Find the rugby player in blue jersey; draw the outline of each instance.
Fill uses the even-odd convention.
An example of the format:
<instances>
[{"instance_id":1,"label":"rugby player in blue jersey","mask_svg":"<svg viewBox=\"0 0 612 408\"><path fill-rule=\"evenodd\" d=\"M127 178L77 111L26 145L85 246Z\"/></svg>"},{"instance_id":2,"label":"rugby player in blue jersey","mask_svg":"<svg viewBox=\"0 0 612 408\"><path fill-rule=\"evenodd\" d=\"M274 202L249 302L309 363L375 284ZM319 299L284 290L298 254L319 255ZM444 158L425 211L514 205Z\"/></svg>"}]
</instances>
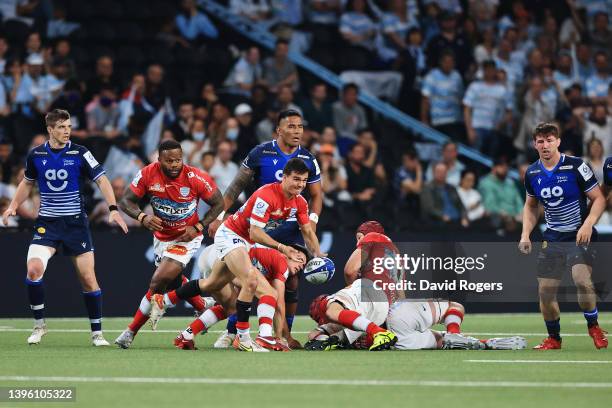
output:
<instances>
[{"instance_id":1,"label":"rugby player in blue jersey","mask_svg":"<svg viewBox=\"0 0 612 408\"><path fill-rule=\"evenodd\" d=\"M543 205L546 224L541 249L538 254L537 272L540 307L549 336L535 348L540 350L561 349L560 325L560 311L556 296L563 274L569 269L577 289L578 303L584 314L590 335L597 349L606 348L608 344L605 331L599 327L596 294L591 277L594 252L588 244L596 239L597 231L593 228L607 205L593 171L582 159L560 153L558 149L560 144L559 130L556 125L549 123L541 123L535 129L533 137L534 145L539 154L539 159L528 168L525 176L526 200L523 213L523 227L519 247L520 251L527 254L531 252L532 246L529 236L537 223L539 211L539 202ZM591 201L590 210L587 204L587 198Z\"/></svg>"},{"instance_id":2,"label":"rugby player in blue jersey","mask_svg":"<svg viewBox=\"0 0 612 408\"><path fill-rule=\"evenodd\" d=\"M315 230L322 207L321 172L315 157L306 149L300 146L304 130L302 117L300 113L294 110L287 110L279 113L276 131L276 139L259 145L252 149L242 163L240 171L224 193L224 211L217 221L209 225L209 234L212 238L223 219L224 212L231 208L238 197L254 178L256 188L267 184L281 181L285 164L292 158L301 158L305 163L309 170L307 189L309 195L310 225ZM292 218L266 229L266 233L275 240L285 245L298 244L305 245L296 218ZM286 304L286 320L290 331L297 308L297 287L299 279L296 274L286 282L285 300ZM228 332L222 334L215 344L216 348L226 348L231 345L236 332L235 327L236 317L231 315L228 319ZM289 346L293 349L300 347L300 343L292 338L288 338Z\"/></svg>"},{"instance_id":3,"label":"rugby player in blue jersey","mask_svg":"<svg viewBox=\"0 0 612 408\"><path fill-rule=\"evenodd\" d=\"M20 183L13 199L3 216L3 222L7 226L8 218L15 215L18 208L30 194L36 182L40 192L40 207L27 257L27 274L26 281L30 306L34 316L35 322L33 331L27 340L29 344L38 344L47 332L44 316L45 299L43 277L49 259L61 248L63 255L71 257L77 271L83 290L84 301L88 312L92 334L91 341L94 346L109 346L102 334L102 292L97 281L94 268L93 246L82 195L82 186L85 178L92 180L98 185L110 209L109 222L117 223L126 234L127 226L117 210L116 200L110 183L103 168L86 148L70 142L71 122L69 113L65 110L55 109L47 114L45 118L49 138L47 142L32 149L27 156L24 178Z\"/></svg>"}]
</instances>

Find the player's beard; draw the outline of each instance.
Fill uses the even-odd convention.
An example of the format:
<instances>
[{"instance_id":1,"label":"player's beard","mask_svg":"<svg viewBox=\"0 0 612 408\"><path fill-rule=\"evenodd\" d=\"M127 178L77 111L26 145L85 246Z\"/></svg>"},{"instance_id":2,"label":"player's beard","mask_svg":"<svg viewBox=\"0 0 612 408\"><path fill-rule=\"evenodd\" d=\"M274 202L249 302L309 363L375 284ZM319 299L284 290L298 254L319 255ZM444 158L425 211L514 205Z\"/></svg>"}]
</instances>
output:
<instances>
[{"instance_id":1,"label":"player's beard","mask_svg":"<svg viewBox=\"0 0 612 408\"><path fill-rule=\"evenodd\" d=\"M177 178L180 174L182 172L183 166L181 166L177 171L176 169L176 173L173 173L173 171L162 166L161 167L162 171L166 177L171 178Z\"/></svg>"}]
</instances>

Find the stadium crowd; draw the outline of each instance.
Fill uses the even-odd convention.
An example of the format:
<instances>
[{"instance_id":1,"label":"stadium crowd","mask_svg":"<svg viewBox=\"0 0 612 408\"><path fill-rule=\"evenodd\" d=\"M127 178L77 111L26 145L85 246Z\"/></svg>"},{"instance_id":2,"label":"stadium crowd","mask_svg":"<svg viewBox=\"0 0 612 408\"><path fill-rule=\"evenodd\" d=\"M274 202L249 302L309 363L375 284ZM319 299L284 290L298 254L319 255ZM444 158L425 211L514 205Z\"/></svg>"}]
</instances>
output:
<instances>
[{"instance_id":1,"label":"stadium crowd","mask_svg":"<svg viewBox=\"0 0 612 408\"><path fill-rule=\"evenodd\" d=\"M562 133L562 151L586 159L600 180L604 158L612 154L611 2L607 0L526 1L480 0L317 0L305 1L231 0L225 3L233 12L251 20L280 38L270 53L236 35L191 0L151 2L17 0L0 2L0 207L3 212L23 175L23 160L29 149L45 141L43 114L54 107L68 110L72 116L72 141L87 146L106 169L118 199L136 171L155 159L158 142L173 138L182 144L185 163L207 170L223 191L231 182L242 160L255 145L274 138L277 113L292 108L302 113L306 126L302 143L318 157L325 200L319 228L353 229L364 219L377 219L390 228L466 228L517 231L525 195L522 180L528 163L538 158L531 146L531 132L536 123L556 121ZM404 79L393 104L450 137L449 143L432 148L417 136L376 116L358 103L359 86L349 82L338 92L297 67L287 58L290 50L300 51L334 71L398 72ZM494 159L494 166L488 170L458 156L457 143L469 145ZM107 210L91 188L86 202L94 225L105 226ZM14 227L30 228L38 207L35 196L21 207ZM519 169L520 181L508 177L511 168Z\"/></svg>"}]
</instances>

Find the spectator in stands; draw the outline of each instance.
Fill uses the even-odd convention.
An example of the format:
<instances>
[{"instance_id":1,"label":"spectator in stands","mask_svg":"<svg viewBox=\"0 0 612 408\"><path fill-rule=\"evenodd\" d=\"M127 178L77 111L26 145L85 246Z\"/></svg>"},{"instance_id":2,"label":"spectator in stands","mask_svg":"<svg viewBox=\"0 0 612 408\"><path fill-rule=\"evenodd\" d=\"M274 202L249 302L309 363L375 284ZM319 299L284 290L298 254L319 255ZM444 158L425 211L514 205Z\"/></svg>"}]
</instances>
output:
<instances>
[{"instance_id":1,"label":"spectator in stands","mask_svg":"<svg viewBox=\"0 0 612 408\"><path fill-rule=\"evenodd\" d=\"M27 67L27 71L21 79L19 84L15 83L16 88L15 103L21 107L21 113L31 117L35 111L42 115L47 112L48 108L55 97L61 89L62 83L53 77L44 73L44 62L42 56L38 54L31 54L26 58Z\"/></svg>"},{"instance_id":2,"label":"spectator in stands","mask_svg":"<svg viewBox=\"0 0 612 408\"><path fill-rule=\"evenodd\" d=\"M566 52L560 52L557 58L556 63L556 68L553 73L553 78L557 86L561 91L565 91L567 89L572 85L578 82L577 78L573 72L572 65L572 60L571 56Z\"/></svg>"},{"instance_id":3,"label":"spectator in stands","mask_svg":"<svg viewBox=\"0 0 612 408\"><path fill-rule=\"evenodd\" d=\"M490 173L480 181L478 188L482 196L484 206L491 219L493 225L497 228L503 228L507 231L515 231L521 219L524 199L519 193L513 180L508 177L508 165L505 157L500 157L495 160L494 165Z\"/></svg>"},{"instance_id":4,"label":"spectator in stands","mask_svg":"<svg viewBox=\"0 0 612 408\"><path fill-rule=\"evenodd\" d=\"M333 156L334 160L338 163L343 163L343 159L339 152L337 145L337 140L336 133L335 129L331 126L326 126L322 131L318 139L318 142L314 143L311 150L315 153L319 152L321 146L325 144L333 147Z\"/></svg>"},{"instance_id":5,"label":"spectator in stands","mask_svg":"<svg viewBox=\"0 0 612 408\"><path fill-rule=\"evenodd\" d=\"M382 163L382 159L379 154L378 145L373 131L369 128L359 129L358 134L357 143L361 144L365 148L366 158L364 161L364 165L374 170L377 184L382 185L386 184L386 174L385 169Z\"/></svg>"},{"instance_id":6,"label":"spectator in stands","mask_svg":"<svg viewBox=\"0 0 612 408\"><path fill-rule=\"evenodd\" d=\"M16 155L12 155L13 149L12 143L8 139L4 138L0 140L0 182L7 184L9 183L14 175L14 170L15 166L19 163L19 161ZM8 198L12 198L12 196Z\"/></svg>"},{"instance_id":7,"label":"spectator in stands","mask_svg":"<svg viewBox=\"0 0 612 408\"><path fill-rule=\"evenodd\" d=\"M449 141L442 146L441 153L441 162L445 164L446 183L456 187L459 185L461 178L461 173L465 170L465 165L458 160L458 152L456 143ZM435 178L434 170L437 163L431 162L426 172L425 179L429 182Z\"/></svg>"},{"instance_id":8,"label":"spectator in stands","mask_svg":"<svg viewBox=\"0 0 612 408\"><path fill-rule=\"evenodd\" d=\"M502 69L506 72L508 85L513 88L523 79L523 69L521 64L512 58L512 46L510 40L503 38L500 42L493 59L498 69Z\"/></svg>"},{"instance_id":9,"label":"spectator in stands","mask_svg":"<svg viewBox=\"0 0 612 408\"><path fill-rule=\"evenodd\" d=\"M421 210L425 220L430 222L434 225L445 226L456 226L460 225L466 228L469 224L467 214L455 187L446 182L447 175L446 172L447 168L445 164L441 162L434 165L432 181L426 183L421 194Z\"/></svg>"},{"instance_id":10,"label":"spectator in stands","mask_svg":"<svg viewBox=\"0 0 612 408\"><path fill-rule=\"evenodd\" d=\"M310 98L306 99L301 105L308 128L317 133L317 138L325 127L332 126L333 124L333 114L331 105L327 100L327 87L325 83L321 82L317 82L312 85L310 89Z\"/></svg>"},{"instance_id":11,"label":"spectator in stands","mask_svg":"<svg viewBox=\"0 0 612 408\"><path fill-rule=\"evenodd\" d=\"M603 102L603 103L607 102L608 90L611 83L612 85L612 75L610 75L609 70L608 59L606 53L600 51L595 53L594 60L595 72L586 80L585 84L586 96L590 98L594 103Z\"/></svg>"},{"instance_id":12,"label":"spectator in stands","mask_svg":"<svg viewBox=\"0 0 612 408\"><path fill-rule=\"evenodd\" d=\"M423 35L418 27L413 27L408 32L407 48L400 54L399 63L399 70L403 76L402 86L400 90L399 104L401 109L412 116L419 117L421 90L421 79L425 74L427 66L425 53L423 46Z\"/></svg>"},{"instance_id":13,"label":"spectator in stands","mask_svg":"<svg viewBox=\"0 0 612 408\"><path fill-rule=\"evenodd\" d=\"M575 74L579 77L581 84L585 84L586 80L592 76L595 71L591 59L591 49L589 45L583 42L576 45L576 50L575 57L573 63L574 66L577 67Z\"/></svg>"},{"instance_id":14,"label":"spectator in stands","mask_svg":"<svg viewBox=\"0 0 612 408\"><path fill-rule=\"evenodd\" d=\"M214 152L210 151L206 151L201 154L200 159L200 166L204 171L209 172L210 172L215 163L215 156Z\"/></svg>"},{"instance_id":15,"label":"spectator in stands","mask_svg":"<svg viewBox=\"0 0 612 408\"><path fill-rule=\"evenodd\" d=\"M8 53L9 49L9 44L6 37L4 35L0 34L0 73L4 73L5 71L7 60Z\"/></svg>"},{"instance_id":16,"label":"spectator in stands","mask_svg":"<svg viewBox=\"0 0 612 408\"><path fill-rule=\"evenodd\" d=\"M110 141L118 137L120 134L118 127L120 114L116 98L116 94L114 89L109 83L101 86L99 93L99 97L95 99L86 107L88 139L94 139L88 141L88 146L94 155L98 160L103 161L110 146Z\"/></svg>"},{"instance_id":17,"label":"spectator in stands","mask_svg":"<svg viewBox=\"0 0 612 408\"><path fill-rule=\"evenodd\" d=\"M612 31L609 27L609 15L604 11L598 11L593 18L593 29L590 35L590 41L595 52L599 52L600 51L606 53L607 58L609 61L612 57L612 50L610 49L612 42ZM609 7L607 11L612 11Z\"/></svg>"},{"instance_id":18,"label":"spectator in stands","mask_svg":"<svg viewBox=\"0 0 612 408\"><path fill-rule=\"evenodd\" d=\"M364 108L357 102L359 88L354 83L350 83L343 86L341 99L332 105L333 118L334 122L334 127L339 136L338 143L342 155L347 149L352 142L353 144L357 137L357 130L369 126Z\"/></svg>"},{"instance_id":19,"label":"spectator in stands","mask_svg":"<svg viewBox=\"0 0 612 408\"><path fill-rule=\"evenodd\" d=\"M339 26L339 31L347 46L342 48L342 61L339 63L344 67L350 67L356 70L363 70L372 65L375 40L378 33L378 29L377 24L373 21L369 7L365 0L351 0L346 10L341 16Z\"/></svg>"},{"instance_id":20,"label":"spectator in stands","mask_svg":"<svg viewBox=\"0 0 612 408\"><path fill-rule=\"evenodd\" d=\"M263 70L260 61L260 52L258 48L252 45L246 52L235 64L223 84L226 92L243 96L247 98L251 97L251 89L263 79Z\"/></svg>"},{"instance_id":21,"label":"spectator in stands","mask_svg":"<svg viewBox=\"0 0 612 408\"><path fill-rule=\"evenodd\" d=\"M321 172L321 185L323 192L323 203L328 208L334 208L339 201L350 201L350 195L347 191L347 173L345 168L341 163L334 159L335 146L328 144L322 144L318 150L317 158Z\"/></svg>"},{"instance_id":22,"label":"spectator in stands","mask_svg":"<svg viewBox=\"0 0 612 408\"><path fill-rule=\"evenodd\" d=\"M255 129L253 119L253 111L248 104L240 104L234 108L234 115L239 125L239 130L237 142L237 148L233 149L234 156L237 161L242 160L250 151L254 147L258 144L258 143L255 133Z\"/></svg>"},{"instance_id":23,"label":"spectator in stands","mask_svg":"<svg viewBox=\"0 0 612 408\"><path fill-rule=\"evenodd\" d=\"M452 50L455 56L457 69L464 77L467 73L473 60L473 54L468 42L463 35L457 30L457 19L454 12L444 11L440 16L440 34L432 38L427 47L427 62L432 67L436 66L440 60L441 55L443 50L448 49Z\"/></svg>"},{"instance_id":24,"label":"spectator in stands","mask_svg":"<svg viewBox=\"0 0 612 408\"><path fill-rule=\"evenodd\" d=\"M259 84L252 87L252 93L251 98L248 104L252 109L253 113L253 123L257 123L265 118L269 102L269 94L266 86Z\"/></svg>"},{"instance_id":25,"label":"spectator in stands","mask_svg":"<svg viewBox=\"0 0 612 408\"><path fill-rule=\"evenodd\" d=\"M78 81L73 79L67 81L58 97L54 100L49 109L62 109L66 110L70 113L72 129L71 136L76 143L81 143L88 137L87 124L87 118L85 112L85 106L81 92L81 87Z\"/></svg>"},{"instance_id":26,"label":"spectator in stands","mask_svg":"<svg viewBox=\"0 0 612 408\"><path fill-rule=\"evenodd\" d=\"M165 71L161 64L153 63L147 69L145 81L145 98L150 105L157 111L163 106L166 101L166 98L168 94L164 82Z\"/></svg>"},{"instance_id":27,"label":"spectator in stands","mask_svg":"<svg viewBox=\"0 0 612 408\"><path fill-rule=\"evenodd\" d=\"M107 55L102 55L96 60L95 76L86 82L86 87L85 100L88 101L92 99L94 95L97 95L103 85L109 86L113 89L118 92L120 88L118 79L114 76L114 66L113 59Z\"/></svg>"},{"instance_id":28,"label":"spectator in stands","mask_svg":"<svg viewBox=\"0 0 612 408\"><path fill-rule=\"evenodd\" d=\"M416 152L409 150L402 153L402 162L395 172L393 181L393 185L399 204L411 207L418 208L419 196L422 190L424 178L422 167Z\"/></svg>"},{"instance_id":29,"label":"spectator in stands","mask_svg":"<svg viewBox=\"0 0 612 408\"><path fill-rule=\"evenodd\" d=\"M530 150L534 150L532 140L532 133L538 123L549 122L553 120L555 116L555 112L551 109L550 105L546 103L544 96L544 83L541 77L536 76L529 79L529 88L525 94L523 100L522 116L518 135L515 140L514 145L520 152L526 153Z\"/></svg>"},{"instance_id":30,"label":"spectator in stands","mask_svg":"<svg viewBox=\"0 0 612 408\"><path fill-rule=\"evenodd\" d=\"M237 164L231 161L233 154L233 145L228 141L221 141L217 147L215 161L209 172L214 179L221 193L224 193L240 170Z\"/></svg>"},{"instance_id":31,"label":"spectator in stands","mask_svg":"<svg viewBox=\"0 0 612 408\"><path fill-rule=\"evenodd\" d=\"M44 51L42 45L42 41L40 33L36 31L34 31L27 35L25 46L25 52L26 56L33 54L39 54L42 56Z\"/></svg>"},{"instance_id":32,"label":"spectator in stands","mask_svg":"<svg viewBox=\"0 0 612 408\"><path fill-rule=\"evenodd\" d=\"M470 170L464 170L461 175L461 182L457 188L457 192L465 209L466 209L468 221L472 224L477 221L482 219L486 215L486 211L483 205L481 194L474 188L476 184L476 175L474 171Z\"/></svg>"},{"instance_id":33,"label":"spectator in stands","mask_svg":"<svg viewBox=\"0 0 612 408\"><path fill-rule=\"evenodd\" d=\"M200 98L198 102L200 105L205 106L209 109L213 106L212 105L219 101L219 98L217 94L215 86L213 83L207 82L202 87L200 95Z\"/></svg>"},{"instance_id":34,"label":"spectator in stands","mask_svg":"<svg viewBox=\"0 0 612 408\"><path fill-rule=\"evenodd\" d=\"M229 0L229 8L232 13L246 18L255 22L265 21L271 18L269 0Z\"/></svg>"},{"instance_id":35,"label":"spectator in stands","mask_svg":"<svg viewBox=\"0 0 612 408\"><path fill-rule=\"evenodd\" d=\"M583 130L584 152L587 152L587 145L591 139L597 139L601 141L603 148L605 157L612 155L612 118L608 112L607 105L600 103L593 106L592 111L584 121L583 126ZM580 116L578 120L582 120Z\"/></svg>"},{"instance_id":36,"label":"spectator in stands","mask_svg":"<svg viewBox=\"0 0 612 408\"><path fill-rule=\"evenodd\" d=\"M289 45L288 41L279 38L276 43L274 53L274 55L264 60L263 64L264 82L267 85L270 92L275 93L279 92L280 87L287 85L291 87L292 91L297 92L299 88L299 81L297 69L293 63L288 59Z\"/></svg>"},{"instance_id":37,"label":"spectator in stands","mask_svg":"<svg viewBox=\"0 0 612 408\"><path fill-rule=\"evenodd\" d=\"M346 170L347 174L347 189L353 199L357 209L367 216L371 216L373 201L376 193L375 176L373 170L365 165L366 155L366 148L357 142L351 148L348 154Z\"/></svg>"},{"instance_id":38,"label":"spectator in stands","mask_svg":"<svg viewBox=\"0 0 612 408\"><path fill-rule=\"evenodd\" d=\"M381 38L382 40L378 47L378 54L381 59L388 64L392 63L407 46L407 38L408 30L414 26L418 26L418 21L414 20L414 15L409 14L408 9L408 2L404 0L392 0L388 2L388 11L381 16Z\"/></svg>"},{"instance_id":39,"label":"spectator in stands","mask_svg":"<svg viewBox=\"0 0 612 408\"><path fill-rule=\"evenodd\" d=\"M454 56L449 49L441 54L440 59L439 68L433 68L427 75L424 80L422 89L421 114L421 121L431 126L455 140L461 142L465 142L465 131L461 109L461 102L464 92L463 81L460 74L454 68Z\"/></svg>"},{"instance_id":40,"label":"spectator in stands","mask_svg":"<svg viewBox=\"0 0 612 408\"><path fill-rule=\"evenodd\" d=\"M94 208L89 216L90 222L95 225L101 225L107 227L116 227L115 223L109 223L109 215L108 204L102 199ZM126 181L121 177L117 177L110 181L114 193L117 200L121 200L124 194L126 186ZM118 211L128 227L137 227L141 226L140 222L124 213L120 207Z\"/></svg>"},{"instance_id":41,"label":"spectator in stands","mask_svg":"<svg viewBox=\"0 0 612 408\"><path fill-rule=\"evenodd\" d=\"M302 110L299 106L294 103L294 94L292 89L290 85L281 85L279 89L276 100L278 105L279 111L291 110L295 110L299 112L303 116Z\"/></svg>"},{"instance_id":42,"label":"spectator in stands","mask_svg":"<svg viewBox=\"0 0 612 408\"><path fill-rule=\"evenodd\" d=\"M588 140L586 149L587 155L583 158L586 163L590 165L596 177L600 184L603 184L604 165L605 157L604 152L604 148L602 142L596 138L592 138Z\"/></svg>"},{"instance_id":43,"label":"spectator in stands","mask_svg":"<svg viewBox=\"0 0 612 408\"><path fill-rule=\"evenodd\" d=\"M177 14L175 19L178 30L185 39L192 42L197 40L201 37L212 39L218 38L218 31L210 19L203 13L198 10L195 0L181 0L181 11Z\"/></svg>"},{"instance_id":44,"label":"spectator in stands","mask_svg":"<svg viewBox=\"0 0 612 408\"><path fill-rule=\"evenodd\" d=\"M474 49L474 58L475 62L479 65L483 63L484 61L494 59L495 49L495 29L492 27L484 29L481 33L481 40L478 44Z\"/></svg>"},{"instance_id":45,"label":"spectator in stands","mask_svg":"<svg viewBox=\"0 0 612 408\"><path fill-rule=\"evenodd\" d=\"M227 107L219 101L211 107L210 121L206 130L206 132L210 145L210 150L213 150L218 142L226 137L227 121L230 117L230 113Z\"/></svg>"},{"instance_id":46,"label":"spectator in stands","mask_svg":"<svg viewBox=\"0 0 612 408\"><path fill-rule=\"evenodd\" d=\"M277 108L277 104L269 103L266 112L266 117L259 122L256 126L255 132L258 143L263 143L272 140L274 136L279 109Z\"/></svg>"},{"instance_id":47,"label":"spectator in stands","mask_svg":"<svg viewBox=\"0 0 612 408\"><path fill-rule=\"evenodd\" d=\"M70 22L66 21L66 11L63 5L58 2L54 2L53 9L53 17L47 24L47 38L52 39L59 37L67 37L74 31L80 27L80 23Z\"/></svg>"},{"instance_id":48,"label":"spectator in stands","mask_svg":"<svg viewBox=\"0 0 612 408\"><path fill-rule=\"evenodd\" d=\"M189 137L190 137L190 132L193 124L194 116L194 107L193 103L189 100L184 100L179 103L177 115L177 120L172 124L171 129L173 134L176 141L181 142Z\"/></svg>"},{"instance_id":49,"label":"spectator in stands","mask_svg":"<svg viewBox=\"0 0 612 408\"><path fill-rule=\"evenodd\" d=\"M211 150L211 142L206 131L206 126L204 121L198 118L194 118L188 134L188 137L181 142L181 146L183 151L183 158L186 163L191 165L195 165L202 153Z\"/></svg>"},{"instance_id":50,"label":"spectator in stands","mask_svg":"<svg viewBox=\"0 0 612 408\"><path fill-rule=\"evenodd\" d=\"M497 69L494 61L486 61L483 65L484 76L482 81L476 81L470 84L463 99L464 109L464 117L469 143L482 152L492 156L497 154L500 143L499 133L507 124L511 123L513 106L511 93L497 80Z\"/></svg>"}]
</instances>

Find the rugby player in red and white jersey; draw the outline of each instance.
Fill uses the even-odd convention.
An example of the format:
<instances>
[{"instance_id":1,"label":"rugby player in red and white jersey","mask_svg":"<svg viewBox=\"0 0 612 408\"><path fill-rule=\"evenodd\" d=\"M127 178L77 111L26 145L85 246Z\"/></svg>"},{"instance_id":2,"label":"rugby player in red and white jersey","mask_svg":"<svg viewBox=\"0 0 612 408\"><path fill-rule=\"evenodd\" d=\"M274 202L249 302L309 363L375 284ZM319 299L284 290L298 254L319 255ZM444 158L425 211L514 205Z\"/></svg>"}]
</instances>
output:
<instances>
[{"instance_id":1,"label":"rugby player in red and white jersey","mask_svg":"<svg viewBox=\"0 0 612 408\"><path fill-rule=\"evenodd\" d=\"M203 278L197 281L193 281L163 296L163 305L154 305L153 310L160 308L164 309L177 303L179 299L185 299L200 293L210 293L219 304L207 310L175 338L174 343L177 348L195 350L194 336L204 330L208 330L213 325L235 311L235 302L240 288L239 282L227 269L224 262L218 259L215 247L206 247L202 264L198 265ZM285 282L289 277L297 275L304 267L308 258L308 251L295 243L294 247L300 251L295 260L287 257L275 249L257 246L250 249L249 254L253 265L259 272L257 289L255 294L260 300L272 287L275 292L277 299L276 313L274 315L274 324L278 346L269 348L280 351L289 351L287 345L290 334L285 317L285 305L284 298ZM214 276L224 271L225 275L232 281L219 290L215 290L214 283L220 280ZM271 325L272 321L267 317L260 316L259 320L260 332L262 326ZM260 302L258 309L258 316L261 308L265 309L270 306Z\"/></svg>"},{"instance_id":2,"label":"rugby player in red and white jersey","mask_svg":"<svg viewBox=\"0 0 612 408\"><path fill-rule=\"evenodd\" d=\"M276 249L290 258L296 260L300 252L289 246L281 244L269 236L264 230L268 223L275 223L295 216L307 247L314 256L326 256L321 253L318 239L310 224L307 201L300 195L307 184L309 169L299 157L288 160L283 170L282 180L278 183L272 183L260 187L236 213L225 220L216 232L214 242L221 260L225 262L230 272L239 280L241 288L236 303L238 333L234 341L235 349L246 351L262 351L276 344L271 332L265 333L260 332L256 342L251 341L249 326L249 311L258 282L256 269L252 267L248 252L255 243ZM272 319L277 299L272 296L258 299L270 305L271 314L263 316Z\"/></svg>"},{"instance_id":3,"label":"rugby player in red and white jersey","mask_svg":"<svg viewBox=\"0 0 612 408\"><path fill-rule=\"evenodd\" d=\"M114 342L122 348L129 348L136 333L148 319L151 308L151 295L165 292L171 284L175 287L186 281L180 274L202 243L202 230L221 213L223 206L222 196L211 177L206 173L196 168L183 164L183 154L180 144L172 140L161 142L159 149L159 160L143 168L132 181L120 204L124 212L141 223L154 233L154 252L156 269L151 279L149 289L143 298L131 324ZM211 207L202 220L198 219L197 208L199 199L204 200ZM142 211L139 203L144 196L149 196L153 214L147 214ZM203 313L204 301L198 296L188 300L197 310Z\"/></svg>"}]
</instances>

